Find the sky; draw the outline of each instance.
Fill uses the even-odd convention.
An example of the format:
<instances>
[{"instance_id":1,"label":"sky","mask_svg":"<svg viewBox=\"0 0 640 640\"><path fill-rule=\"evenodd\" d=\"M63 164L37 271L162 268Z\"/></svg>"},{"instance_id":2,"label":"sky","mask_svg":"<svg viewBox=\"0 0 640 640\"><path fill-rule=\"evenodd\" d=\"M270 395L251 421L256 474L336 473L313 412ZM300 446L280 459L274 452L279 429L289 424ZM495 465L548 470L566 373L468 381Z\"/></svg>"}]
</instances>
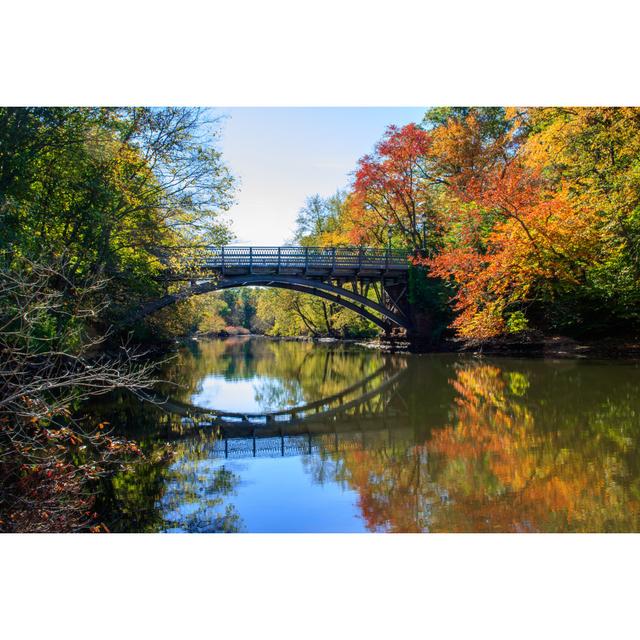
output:
<instances>
[{"instance_id":1,"label":"sky","mask_svg":"<svg viewBox=\"0 0 640 640\"><path fill-rule=\"evenodd\" d=\"M359 158L370 152L389 124L402 126L411 122L420 122L427 108L364 107L358 108L275 108L233 108L215 109L213 114L223 116L221 124L222 135L220 147L224 161L238 181L237 201L228 213L236 238L233 245L280 245L292 239L297 214L308 196L318 193L325 197L348 185Z\"/></svg>"}]
</instances>

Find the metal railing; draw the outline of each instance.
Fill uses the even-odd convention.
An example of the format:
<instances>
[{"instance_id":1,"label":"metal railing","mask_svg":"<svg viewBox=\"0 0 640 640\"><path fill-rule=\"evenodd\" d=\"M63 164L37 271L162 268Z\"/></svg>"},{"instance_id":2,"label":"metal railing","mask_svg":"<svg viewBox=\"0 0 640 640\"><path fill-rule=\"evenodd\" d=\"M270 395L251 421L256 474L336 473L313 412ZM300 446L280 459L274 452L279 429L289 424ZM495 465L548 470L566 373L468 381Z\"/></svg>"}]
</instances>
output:
<instances>
[{"instance_id":1,"label":"metal railing","mask_svg":"<svg viewBox=\"0 0 640 640\"><path fill-rule=\"evenodd\" d=\"M391 428L389 423L379 427L378 433L364 430L330 434L303 434L292 436L276 436L268 438L247 437L234 439L224 438L216 441L210 451L210 455L214 458L267 458L306 455L321 452L333 453L377 449L382 450L395 449L395 439L410 443L410 431L406 429ZM403 439L391 435L396 431L401 431Z\"/></svg>"},{"instance_id":2,"label":"metal railing","mask_svg":"<svg viewBox=\"0 0 640 640\"><path fill-rule=\"evenodd\" d=\"M221 269L247 268L250 272L253 268L290 269L329 269L333 270L348 269L352 270L381 269L406 270L409 266L407 250L393 249L334 247L295 247L291 246L273 247L248 247L224 246L222 247L207 247L198 257L202 268Z\"/></svg>"}]
</instances>

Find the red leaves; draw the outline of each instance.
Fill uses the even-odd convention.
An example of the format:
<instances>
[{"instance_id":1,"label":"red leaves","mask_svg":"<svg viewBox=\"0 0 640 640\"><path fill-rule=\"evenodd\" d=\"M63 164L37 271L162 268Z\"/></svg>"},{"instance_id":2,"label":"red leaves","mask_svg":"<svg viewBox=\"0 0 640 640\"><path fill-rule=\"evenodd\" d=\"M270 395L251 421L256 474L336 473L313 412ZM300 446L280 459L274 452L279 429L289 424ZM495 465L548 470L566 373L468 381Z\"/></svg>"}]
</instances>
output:
<instances>
[{"instance_id":1,"label":"red leaves","mask_svg":"<svg viewBox=\"0 0 640 640\"><path fill-rule=\"evenodd\" d=\"M431 135L413 123L401 128L393 126L388 128L383 139L377 144L373 154L365 156L359 161L350 202L350 210L353 226L350 232L350 239L356 243L370 242L382 244L386 241L384 227L393 224L398 232L412 245L417 241L418 216L429 198L428 185L432 180L429 169L429 158L431 143Z\"/></svg>"},{"instance_id":2,"label":"red leaves","mask_svg":"<svg viewBox=\"0 0 640 640\"><path fill-rule=\"evenodd\" d=\"M99 516L93 510L95 498L91 495L92 482L104 474L119 468L133 456L143 456L142 452L136 443L106 435L104 429L106 421L93 431L78 423L70 422L68 426L43 428L40 423L33 423L28 417L22 422L2 420L4 427L23 434L29 429L29 439L14 438L9 441L12 448L7 458L9 462L0 468L0 485L6 498L0 513L0 531L57 532L82 531L87 530L94 525L106 531L105 525L95 525Z\"/></svg>"},{"instance_id":3,"label":"red leaves","mask_svg":"<svg viewBox=\"0 0 640 640\"><path fill-rule=\"evenodd\" d=\"M360 160L354 185L354 195L366 201L369 196L374 195L366 192L372 190L376 192L382 192L392 198L410 197L411 191L415 186L416 171L428 155L431 143L431 135L413 124L409 124L401 129L392 126L387 129L385 136L376 146L374 154L365 156Z\"/></svg>"}]
</instances>

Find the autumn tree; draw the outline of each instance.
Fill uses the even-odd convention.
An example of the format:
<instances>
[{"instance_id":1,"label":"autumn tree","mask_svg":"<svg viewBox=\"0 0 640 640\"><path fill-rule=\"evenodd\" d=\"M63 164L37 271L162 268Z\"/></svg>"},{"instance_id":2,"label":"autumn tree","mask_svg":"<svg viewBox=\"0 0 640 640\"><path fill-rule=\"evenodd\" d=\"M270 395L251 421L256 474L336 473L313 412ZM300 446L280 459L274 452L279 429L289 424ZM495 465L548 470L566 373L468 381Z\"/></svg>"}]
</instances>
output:
<instances>
[{"instance_id":1,"label":"autumn tree","mask_svg":"<svg viewBox=\"0 0 640 640\"><path fill-rule=\"evenodd\" d=\"M437 107L427 111L423 120L423 126L432 133L432 151L433 161L439 173L446 181L448 185L462 190L471 179L480 180L495 167L505 164L516 150L521 131L515 114L502 107Z\"/></svg>"},{"instance_id":2,"label":"autumn tree","mask_svg":"<svg viewBox=\"0 0 640 640\"><path fill-rule=\"evenodd\" d=\"M452 278L456 283L455 309L459 312L454 324L463 337L487 338L512 329L523 329L524 311L531 307L538 310L546 303L585 283L585 269L595 256L596 247L592 224L593 218L589 210L572 208L565 194L555 191L539 170L533 170L513 161L481 180L470 182L463 197L459 197L459 210L451 219L453 230L449 234L449 243L442 252L431 261L432 274Z\"/></svg>"},{"instance_id":3,"label":"autumn tree","mask_svg":"<svg viewBox=\"0 0 640 640\"><path fill-rule=\"evenodd\" d=\"M524 151L529 162L544 165L546 171L566 194L573 209L594 212L591 222L597 241L597 253L585 270L584 285L574 291L576 301L568 310L590 326L592 331L611 333L637 329L640 324L640 109L636 107L604 107L570 108L530 108L526 114L530 133Z\"/></svg>"},{"instance_id":4,"label":"autumn tree","mask_svg":"<svg viewBox=\"0 0 640 640\"><path fill-rule=\"evenodd\" d=\"M392 232L394 242L410 249L420 249L425 241L423 234L427 231L427 243L431 245L438 227L437 204L445 181L438 173L432 161L433 135L413 123L401 128L390 126L372 154L365 156L359 160L349 204L351 229L349 230L351 241L355 243L382 246L386 245L388 229Z\"/></svg>"},{"instance_id":5,"label":"autumn tree","mask_svg":"<svg viewBox=\"0 0 640 640\"><path fill-rule=\"evenodd\" d=\"M508 109L510 129L490 141L482 163L472 162L451 178L448 206L443 215L443 250L429 263L433 274L450 279L456 284L455 308L458 313L454 326L463 338L484 338L527 328L583 334L610 333L615 326L627 332L638 326L637 230L635 225L637 198L634 182L639 119L635 109ZM481 148L481 123L467 114L461 122L450 118L433 132L434 137L456 142L458 148Z\"/></svg>"}]
</instances>

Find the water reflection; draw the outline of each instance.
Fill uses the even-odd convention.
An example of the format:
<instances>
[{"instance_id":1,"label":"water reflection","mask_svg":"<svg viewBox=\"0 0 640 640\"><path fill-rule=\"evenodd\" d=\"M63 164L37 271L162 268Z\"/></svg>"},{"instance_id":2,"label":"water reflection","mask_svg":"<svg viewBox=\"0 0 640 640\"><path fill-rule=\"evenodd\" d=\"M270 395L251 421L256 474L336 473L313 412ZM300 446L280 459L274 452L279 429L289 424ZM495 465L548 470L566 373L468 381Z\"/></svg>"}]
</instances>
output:
<instances>
[{"instance_id":1,"label":"water reflection","mask_svg":"<svg viewBox=\"0 0 640 640\"><path fill-rule=\"evenodd\" d=\"M452 365L454 375L448 381L455 393L445 425L428 428L423 441L397 450L357 451L332 457L333 477L358 491L362 513L369 531L592 531L638 531L638 401L634 391L637 369L621 365L615 380L605 380L604 373L616 371L616 366L556 364L529 363L530 372L508 370L524 364L510 362L504 367L488 364L465 363ZM313 473L325 475L322 458L312 462ZM630 377L621 375L625 369Z\"/></svg>"},{"instance_id":2,"label":"water reflection","mask_svg":"<svg viewBox=\"0 0 640 640\"><path fill-rule=\"evenodd\" d=\"M202 342L184 350L167 371L167 379L183 385L175 397L182 403L202 400L203 381L209 376L231 384L240 380L251 381L254 398L240 410L298 407L353 390L347 398L306 418L260 425L209 422L198 426L156 407L144 406L126 396L117 396L95 408L112 423L143 441L147 460L120 475L104 489L103 504L114 530L143 531L514 531L640 531L639 367L632 363L463 358L456 356L391 356L351 346L252 340ZM356 383L381 371L395 381L360 402ZM224 383L218 397L224 398Z\"/></svg>"},{"instance_id":3,"label":"water reflection","mask_svg":"<svg viewBox=\"0 0 640 640\"><path fill-rule=\"evenodd\" d=\"M238 383L254 390L253 398L247 396L247 402L255 405L258 411L266 411L272 408L284 408L319 400L336 393L382 366L388 358L378 353L372 353L367 357L362 357L362 351L351 345L315 344L309 342L281 341L243 337L235 337L224 340L205 340L192 343L181 351L165 372L166 379L179 387L167 386L163 389L173 398L194 404L227 409L216 403L233 393L233 386ZM212 380L217 383L218 399L206 398L206 389ZM243 406L242 410L249 411L249 406Z\"/></svg>"}]
</instances>

